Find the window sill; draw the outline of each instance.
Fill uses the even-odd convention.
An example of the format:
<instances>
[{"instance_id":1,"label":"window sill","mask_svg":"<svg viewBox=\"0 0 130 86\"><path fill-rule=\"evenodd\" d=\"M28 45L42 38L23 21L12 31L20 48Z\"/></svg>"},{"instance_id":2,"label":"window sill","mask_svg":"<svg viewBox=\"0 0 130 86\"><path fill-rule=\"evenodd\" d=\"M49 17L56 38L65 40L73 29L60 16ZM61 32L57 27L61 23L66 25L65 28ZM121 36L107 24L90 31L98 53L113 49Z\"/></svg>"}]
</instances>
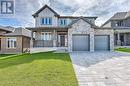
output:
<instances>
[{"instance_id":1,"label":"window sill","mask_svg":"<svg viewBox=\"0 0 130 86\"><path fill-rule=\"evenodd\" d=\"M40 24L43 25L48 25L49 26L53 24Z\"/></svg>"}]
</instances>

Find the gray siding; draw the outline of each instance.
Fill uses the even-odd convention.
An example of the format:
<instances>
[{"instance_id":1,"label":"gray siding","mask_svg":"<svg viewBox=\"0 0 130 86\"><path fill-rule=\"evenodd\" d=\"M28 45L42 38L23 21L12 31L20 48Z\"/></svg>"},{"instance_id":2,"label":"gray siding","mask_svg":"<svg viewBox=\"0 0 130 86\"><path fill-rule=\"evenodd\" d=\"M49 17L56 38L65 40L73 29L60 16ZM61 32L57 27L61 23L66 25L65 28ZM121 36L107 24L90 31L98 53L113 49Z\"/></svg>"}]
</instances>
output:
<instances>
[{"instance_id":1,"label":"gray siding","mask_svg":"<svg viewBox=\"0 0 130 86\"><path fill-rule=\"evenodd\" d=\"M127 21L126 24L127 27L130 27L130 18L129 18L125 21Z\"/></svg>"},{"instance_id":2,"label":"gray siding","mask_svg":"<svg viewBox=\"0 0 130 86\"><path fill-rule=\"evenodd\" d=\"M130 18L126 18L128 19L123 20L124 24L124 27L130 27ZM120 20L117 20L113 21L115 20L111 21L111 27L116 27L116 22Z\"/></svg>"},{"instance_id":3,"label":"gray siding","mask_svg":"<svg viewBox=\"0 0 130 86\"><path fill-rule=\"evenodd\" d=\"M130 34L127 34L127 45L130 45Z\"/></svg>"},{"instance_id":4,"label":"gray siding","mask_svg":"<svg viewBox=\"0 0 130 86\"><path fill-rule=\"evenodd\" d=\"M111 21L111 27L117 27L116 24L117 24L118 20L115 20L115 21ZM126 26L126 20L123 20L124 24L123 26ZM118 27L119 27L119 26Z\"/></svg>"}]
</instances>

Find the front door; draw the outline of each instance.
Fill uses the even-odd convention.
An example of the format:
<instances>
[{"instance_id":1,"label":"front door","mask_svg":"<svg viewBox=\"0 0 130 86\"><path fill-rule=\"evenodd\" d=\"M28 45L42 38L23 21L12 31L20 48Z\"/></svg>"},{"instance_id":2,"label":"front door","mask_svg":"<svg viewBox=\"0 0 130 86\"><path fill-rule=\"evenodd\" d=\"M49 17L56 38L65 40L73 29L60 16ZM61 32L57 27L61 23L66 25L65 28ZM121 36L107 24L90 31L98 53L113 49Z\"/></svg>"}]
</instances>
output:
<instances>
[{"instance_id":1,"label":"front door","mask_svg":"<svg viewBox=\"0 0 130 86\"><path fill-rule=\"evenodd\" d=\"M64 47L65 45L65 35L60 35L60 46Z\"/></svg>"},{"instance_id":2,"label":"front door","mask_svg":"<svg viewBox=\"0 0 130 86\"><path fill-rule=\"evenodd\" d=\"M124 44L124 34L121 34L120 37L121 42L121 46L125 45Z\"/></svg>"}]
</instances>

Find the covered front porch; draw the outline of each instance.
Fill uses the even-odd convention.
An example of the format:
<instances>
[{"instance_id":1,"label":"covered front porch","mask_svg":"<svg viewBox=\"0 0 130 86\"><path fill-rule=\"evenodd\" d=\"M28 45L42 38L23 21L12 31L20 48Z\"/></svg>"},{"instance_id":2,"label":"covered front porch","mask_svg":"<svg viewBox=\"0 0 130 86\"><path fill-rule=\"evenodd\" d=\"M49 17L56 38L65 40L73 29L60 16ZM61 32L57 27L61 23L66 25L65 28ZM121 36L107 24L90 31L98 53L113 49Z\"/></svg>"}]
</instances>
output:
<instances>
[{"instance_id":1,"label":"covered front porch","mask_svg":"<svg viewBox=\"0 0 130 86\"><path fill-rule=\"evenodd\" d=\"M67 47L68 45L68 27L39 27L37 28L30 28L31 32L32 30L31 46L31 47L35 48L50 47Z\"/></svg>"},{"instance_id":2,"label":"covered front porch","mask_svg":"<svg viewBox=\"0 0 130 86\"><path fill-rule=\"evenodd\" d=\"M116 47L119 46L124 46L129 47L130 45L130 29L115 29L114 39L114 43Z\"/></svg>"}]
</instances>

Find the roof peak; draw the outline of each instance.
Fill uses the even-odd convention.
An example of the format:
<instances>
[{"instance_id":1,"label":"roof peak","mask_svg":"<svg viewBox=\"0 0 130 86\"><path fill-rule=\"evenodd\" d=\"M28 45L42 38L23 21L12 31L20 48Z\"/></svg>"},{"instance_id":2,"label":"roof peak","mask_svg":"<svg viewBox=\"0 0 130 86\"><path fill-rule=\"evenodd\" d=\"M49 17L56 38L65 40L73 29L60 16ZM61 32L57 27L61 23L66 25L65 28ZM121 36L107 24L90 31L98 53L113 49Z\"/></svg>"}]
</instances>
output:
<instances>
[{"instance_id":1,"label":"roof peak","mask_svg":"<svg viewBox=\"0 0 130 86\"><path fill-rule=\"evenodd\" d=\"M68 17L71 18L77 18L82 17L91 18L95 18L96 20L97 16L92 17L94 16L80 16L68 15L60 15L55 11L47 4L44 5L44 6L37 11L31 16L36 17L37 17L40 12L46 8L47 8L52 11L55 15L56 16L61 17L65 18L63 17L68 18Z\"/></svg>"},{"instance_id":2,"label":"roof peak","mask_svg":"<svg viewBox=\"0 0 130 86\"><path fill-rule=\"evenodd\" d=\"M73 23L71 23L67 26L71 26L75 23L81 19L86 22L90 24L91 26L96 27L98 27L96 25L92 23L87 19L85 19L85 18L81 16L82 17L80 17L72 22Z\"/></svg>"},{"instance_id":3,"label":"roof peak","mask_svg":"<svg viewBox=\"0 0 130 86\"><path fill-rule=\"evenodd\" d=\"M60 15L49 6L46 4L44 6L37 11L31 16L36 17L37 17L39 13L45 9L46 8L47 8L55 14L55 16L59 16Z\"/></svg>"}]
</instances>

